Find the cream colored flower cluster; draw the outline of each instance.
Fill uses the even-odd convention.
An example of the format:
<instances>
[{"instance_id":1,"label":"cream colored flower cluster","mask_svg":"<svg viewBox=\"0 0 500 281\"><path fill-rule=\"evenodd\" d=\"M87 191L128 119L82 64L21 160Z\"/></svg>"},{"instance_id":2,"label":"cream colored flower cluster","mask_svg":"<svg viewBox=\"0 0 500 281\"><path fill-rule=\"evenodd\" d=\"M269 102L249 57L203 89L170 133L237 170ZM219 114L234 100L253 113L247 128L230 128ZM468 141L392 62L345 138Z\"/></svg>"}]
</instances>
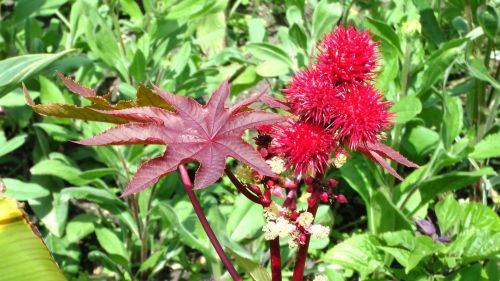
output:
<instances>
[{"instance_id":1,"label":"cream colored flower cluster","mask_svg":"<svg viewBox=\"0 0 500 281\"><path fill-rule=\"evenodd\" d=\"M278 238L284 238L289 236L288 243L290 248L294 248L299 244L304 244L306 240L306 235L310 235L314 238L320 239L328 237L330 230L329 228L319 224L313 224L314 217L312 213L308 212L302 212L294 220L287 216L289 212L274 203L264 209L264 217L266 218L267 222L262 229L265 235L264 236L266 240L272 240Z\"/></svg>"}]
</instances>

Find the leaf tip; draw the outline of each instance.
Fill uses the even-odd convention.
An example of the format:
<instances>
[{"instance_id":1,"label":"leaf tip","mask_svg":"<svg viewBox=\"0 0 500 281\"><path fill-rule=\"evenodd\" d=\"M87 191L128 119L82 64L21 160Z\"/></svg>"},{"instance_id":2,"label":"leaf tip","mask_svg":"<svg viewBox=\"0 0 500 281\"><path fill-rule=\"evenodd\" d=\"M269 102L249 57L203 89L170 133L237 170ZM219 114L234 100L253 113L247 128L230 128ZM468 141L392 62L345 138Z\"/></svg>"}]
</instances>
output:
<instances>
[{"instance_id":1,"label":"leaf tip","mask_svg":"<svg viewBox=\"0 0 500 281\"><path fill-rule=\"evenodd\" d=\"M26 87L24 83L25 82L21 82L23 90L23 94L24 93L27 104L31 107L35 106L35 104L29 93L29 92Z\"/></svg>"}]
</instances>

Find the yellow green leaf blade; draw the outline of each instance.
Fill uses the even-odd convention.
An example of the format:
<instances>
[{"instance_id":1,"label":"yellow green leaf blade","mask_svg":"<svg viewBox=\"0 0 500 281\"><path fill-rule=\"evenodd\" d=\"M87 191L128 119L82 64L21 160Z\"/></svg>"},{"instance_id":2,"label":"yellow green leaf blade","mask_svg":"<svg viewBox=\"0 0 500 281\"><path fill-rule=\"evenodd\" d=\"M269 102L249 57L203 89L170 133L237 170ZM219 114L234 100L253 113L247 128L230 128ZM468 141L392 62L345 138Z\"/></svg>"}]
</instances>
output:
<instances>
[{"instance_id":1,"label":"yellow green leaf blade","mask_svg":"<svg viewBox=\"0 0 500 281\"><path fill-rule=\"evenodd\" d=\"M0 275L2 281L29 281L33 280L46 281L61 281L66 279L49 252L42 240L37 234L37 231L29 223L15 200L0 193L0 247L1 251L0 260Z\"/></svg>"}]
</instances>

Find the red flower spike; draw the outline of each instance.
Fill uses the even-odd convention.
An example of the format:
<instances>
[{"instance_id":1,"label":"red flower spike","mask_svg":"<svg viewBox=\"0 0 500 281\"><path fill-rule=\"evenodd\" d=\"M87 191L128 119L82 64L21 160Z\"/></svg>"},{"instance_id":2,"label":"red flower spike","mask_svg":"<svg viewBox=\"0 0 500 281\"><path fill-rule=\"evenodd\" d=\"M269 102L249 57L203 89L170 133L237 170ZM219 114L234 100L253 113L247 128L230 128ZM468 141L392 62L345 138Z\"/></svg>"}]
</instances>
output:
<instances>
[{"instance_id":1,"label":"red flower spike","mask_svg":"<svg viewBox=\"0 0 500 281\"><path fill-rule=\"evenodd\" d=\"M344 94L344 98L336 100L335 105L335 112L331 114L332 128L336 133L338 138L346 142L349 147L354 150L367 143L374 143L379 141L382 132L389 129L391 125L391 119L394 113L386 111L392 103L387 101L382 101L382 95L371 85L367 84L347 85Z\"/></svg>"},{"instance_id":2,"label":"red flower spike","mask_svg":"<svg viewBox=\"0 0 500 281\"><path fill-rule=\"evenodd\" d=\"M269 188L266 188L264 191L264 193L261 198L262 205L265 207L269 206L271 202L271 192Z\"/></svg>"},{"instance_id":3,"label":"red flower spike","mask_svg":"<svg viewBox=\"0 0 500 281\"><path fill-rule=\"evenodd\" d=\"M335 87L335 81L326 73L319 71L314 65L312 68L301 71L291 78L292 80L289 86L282 91L286 93L287 100L289 100L292 110L295 114L303 117L303 118L319 124L327 124L332 113L335 108L333 107L335 99L339 96L339 92Z\"/></svg>"},{"instance_id":4,"label":"red flower spike","mask_svg":"<svg viewBox=\"0 0 500 281\"><path fill-rule=\"evenodd\" d=\"M271 145L272 152L281 154L288 159L287 165L292 166L296 175L306 174L308 172L312 174L323 173L326 167L328 166L331 159L330 153L334 150L336 144L333 138L332 132L322 126L307 122L303 120L299 121L288 120L288 124L282 124L276 125L273 134L272 132L273 141Z\"/></svg>"},{"instance_id":5,"label":"red flower spike","mask_svg":"<svg viewBox=\"0 0 500 281\"><path fill-rule=\"evenodd\" d=\"M328 182L329 187L333 189L334 187L338 185L338 181L337 181L334 179L329 179Z\"/></svg>"},{"instance_id":6,"label":"red flower spike","mask_svg":"<svg viewBox=\"0 0 500 281\"><path fill-rule=\"evenodd\" d=\"M125 190L122 196L141 191L158 181L159 178L177 169L178 165L189 160L195 160L201 163L195 178L195 188L204 188L218 180L223 174L226 156L230 156L244 163L260 173L269 176L275 175L256 150L241 138L244 131L249 128L272 123L282 120L281 115L255 110L239 111L259 98L259 94L243 101L228 109L223 106L229 94L228 82L224 82L212 95L207 105L203 106L191 98L168 93L154 86L161 97L175 108L175 113L160 109L143 107L120 110L100 111L106 114L138 122L119 125L92 138L78 142L85 145L103 145L145 143L160 143L168 146L164 155L146 162L140 167Z\"/></svg>"},{"instance_id":7,"label":"red flower spike","mask_svg":"<svg viewBox=\"0 0 500 281\"><path fill-rule=\"evenodd\" d=\"M305 234L301 233L300 235L299 233L298 240L300 244L305 244L307 239L307 236Z\"/></svg>"},{"instance_id":8,"label":"red flower spike","mask_svg":"<svg viewBox=\"0 0 500 281\"><path fill-rule=\"evenodd\" d=\"M322 192L320 195L320 197L321 201L325 203L328 202L329 197L327 192Z\"/></svg>"},{"instance_id":9,"label":"red flower spike","mask_svg":"<svg viewBox=\"0 0 500 281\"><path fill-rule=\"evenodd\" d=\"M323 72L328 74L332 80L340 82L355 83L361 82L372 79L374 75L374 71L378 64L377 58L378 54L377 48L379 42L373 42L368 31L358 31L355 27L351 26L345 28L339 25L334 32L325 36L319 48L319 53L316 57L318 61L318 68Z\"/></svg>"},{"instance_id":10,"label":"red flower spike","mask_svg":"<svg viewBox=\"0 0 500 281\"><path fill-rule=\"evenodd\" d=\"M248 187L256 194L260 195L262 194L260 188L256 185L252 184L248 184Z\"/></svg>"},{"instance_id":11,"label":"red flower spike","mask_svg":"<svg viewBox=\"0 0 500 281\"><path fill-rule=\"evenodd\" d=\"M268 152L267 149L263 148L262 147L259 151L259 152L261 156L261 157L266 158L268 156Z\"/></svg>"},{"instance_id":12,"label":"red flower spike","mask_svg":"<svg viewBox=\"0 0 500 281\"><path fill-rule=\"evenodd\" d=\"M284 187L288 189L295 189L297 188L297 184L295 182L288 178L285 179Z\"/></svg>"},{"instance_id":13,"label":"red flower spike","mask_svg":"<svg viewBox=\"0 0 500 281\"><path fill-rule=\"evenodd\" d=\"M313 177L309 177L309 176L305 178L304 181L307 185L312 185L314 183L314 179Z\"/></svg>"},{"instance_id":14,"label":"red flower spike","mask_svg":"<svg viewBox=\"0 0 500 281\"><path fill-rule=\"evenodd\" d=\"M318 195L317 197L316 193L313 193L307 200L308 206L311 207L315 206L318 199Z\"/></svg>"},{"instance_id":15,"label":"red flower spike","mask_svg":"<svg viewBox=\"0 0 500 281\"><path fill-rule=\"evenodd\" d=\"M344 195L340 194L338 195L337 196L336 194L335 199L338 203L343 204L348 202L346 197Z\"/></svg>"},{"instance_id":16,"label":"red flower spike","mask_svg":"<svg viewBox=\"0 0 500 281\"><path fill-rule=\"evenodd\" d=\"M271 193L276 196L280 198L284 198L285 196L281 187L279 186L274 186L269 189L271 189Z\"/></svg>"}]
</instances>

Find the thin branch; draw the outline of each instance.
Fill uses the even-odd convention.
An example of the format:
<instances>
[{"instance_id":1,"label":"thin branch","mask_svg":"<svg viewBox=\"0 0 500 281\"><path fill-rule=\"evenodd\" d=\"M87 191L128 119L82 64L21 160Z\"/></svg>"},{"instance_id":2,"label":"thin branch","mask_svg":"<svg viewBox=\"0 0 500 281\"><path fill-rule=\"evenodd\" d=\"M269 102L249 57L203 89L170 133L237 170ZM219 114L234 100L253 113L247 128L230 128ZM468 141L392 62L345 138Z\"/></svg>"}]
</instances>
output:
<instances>
[{"instance_id":1,"label":"thin branch","mask_svg":"<svg viewBox=\"0 0 500 281\"><path fill-rule=\"evenodd\" d=\"M245 196L250 200L255 203L260 204L262 204L260 198L250 192L236 177L232 172L228 166L225 167L225 172L228 177L236 188Z\"/></svg>"},{"instance_id":2,"label":"thin branch","mask_svg":"<svg viewBox=\"0 0 500 281\"><path fill-rule=\"evenodd\" d=\"M183 164L179 165L179 169L184 186L187 194L193 206L195 212L198 218L210 241L215 249L221 260L224 265L233 279L237 281L241 281L242 279L228 258L213 231L194 192L192 184L187 171Z\"/></svg>"}]
</instances>

